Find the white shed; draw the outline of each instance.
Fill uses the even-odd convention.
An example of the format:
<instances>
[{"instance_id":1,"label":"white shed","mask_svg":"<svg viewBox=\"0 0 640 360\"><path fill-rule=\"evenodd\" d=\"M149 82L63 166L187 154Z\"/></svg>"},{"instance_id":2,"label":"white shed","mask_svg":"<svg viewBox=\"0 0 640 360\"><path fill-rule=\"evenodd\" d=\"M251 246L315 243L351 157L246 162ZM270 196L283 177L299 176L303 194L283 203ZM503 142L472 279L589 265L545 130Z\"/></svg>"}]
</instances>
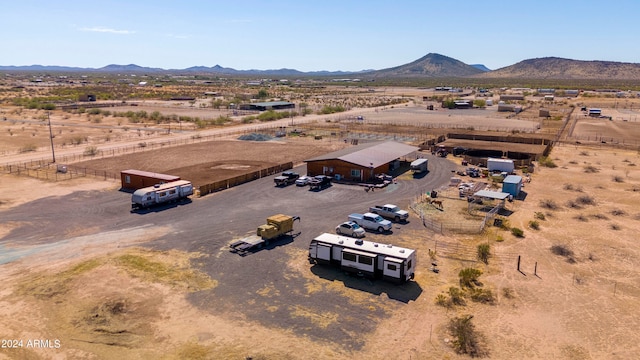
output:
<instances>
[{"instance_id":1,"label":"white shed","mask_svg":"<svg viewBox=\"0 0 640 360\"><path fill-rule=\"evenodd\" d=\"M514 170L514 164L513 160L509 159L493 158L487 158L487 167L490 172L496 171L503 172L512 173Z\"/></svg>"}]
</instances>

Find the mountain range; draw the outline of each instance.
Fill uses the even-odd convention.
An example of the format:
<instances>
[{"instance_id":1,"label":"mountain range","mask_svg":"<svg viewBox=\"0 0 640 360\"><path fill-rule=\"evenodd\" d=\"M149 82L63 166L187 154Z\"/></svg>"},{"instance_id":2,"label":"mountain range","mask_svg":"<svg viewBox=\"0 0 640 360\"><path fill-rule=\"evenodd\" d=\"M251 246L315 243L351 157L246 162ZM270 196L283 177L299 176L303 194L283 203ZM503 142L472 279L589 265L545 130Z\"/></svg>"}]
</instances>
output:
<instances>
[{"instance_id":1,"label":"mountain range","mask_svg":"<svg viewBox=\"0 0 640 360\"><path fill-rule=\"evenodd\" d=\"M112 64L101 68L88 68L34 65L26 66L0 66L0 71L74 72L113 73L176 74L228 75L247 76L355 76L363 78L446 78L451 77L533 79L599 79L622 80L640 80L640 64L606 61L587 61L550 57L527 59L512 65L495 70L491 70L480 64L469 65L455 59L437 53L430 53L410 63L390 68L378 70L364 70L355 72L335 71L320 71L304 72L293 69L249 70L238 70L218 65L212 67L202 66L196 66L183 69L168 69L144 67L135 64L123 65Z\"/></svg>"}]
</instances>

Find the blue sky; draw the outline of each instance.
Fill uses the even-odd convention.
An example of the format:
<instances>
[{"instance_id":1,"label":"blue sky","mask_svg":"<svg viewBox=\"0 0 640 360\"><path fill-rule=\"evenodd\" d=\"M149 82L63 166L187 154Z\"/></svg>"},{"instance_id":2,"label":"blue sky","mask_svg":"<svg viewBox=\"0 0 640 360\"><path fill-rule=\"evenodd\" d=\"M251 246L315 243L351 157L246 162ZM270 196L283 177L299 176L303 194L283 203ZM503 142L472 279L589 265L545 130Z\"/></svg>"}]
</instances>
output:
<instances>
[{"instance_id":1,"label":"blue sky","mask_svg":"<svg viewBox=\"0 0 640 360\"><path fill-rule=\"evenodd\" d=\"M99 68L111 64L131 64L168 69L219 65L240 70L292 68L303 71L383 69L409 63L429 53L437 53L457 59L468 64L483 64L491 69L497 69L527 59L552 56L581 60L603 60L640 63L639 31L634 25L640 10L640 0L617 0L613 2L582 0L495 1L423 1L291 0L207 1L121 0L66 1L2 0L0 4L0 65L55 65Z\"/></svg>"}]
</instances>

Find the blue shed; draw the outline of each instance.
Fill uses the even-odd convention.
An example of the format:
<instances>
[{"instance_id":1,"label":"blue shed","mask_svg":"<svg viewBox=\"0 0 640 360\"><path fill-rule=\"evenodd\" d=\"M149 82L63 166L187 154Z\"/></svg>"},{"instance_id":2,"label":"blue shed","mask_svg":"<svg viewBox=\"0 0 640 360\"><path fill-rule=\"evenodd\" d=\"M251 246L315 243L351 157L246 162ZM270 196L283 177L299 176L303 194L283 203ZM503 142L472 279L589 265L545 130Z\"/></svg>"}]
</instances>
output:
<instances>
[{"instance_id":1,"label":"blue shed","mask_svg":"<svg viewBox=\"0 0 640 360\"><path fill-rule=\"evenodd\" d=\"M503 183L502 192L511 194L513 197L517 197L520 192L522 187L523 181L522 177L517 175L510 175L504 178Z\"/></svg>"}]
</instances>

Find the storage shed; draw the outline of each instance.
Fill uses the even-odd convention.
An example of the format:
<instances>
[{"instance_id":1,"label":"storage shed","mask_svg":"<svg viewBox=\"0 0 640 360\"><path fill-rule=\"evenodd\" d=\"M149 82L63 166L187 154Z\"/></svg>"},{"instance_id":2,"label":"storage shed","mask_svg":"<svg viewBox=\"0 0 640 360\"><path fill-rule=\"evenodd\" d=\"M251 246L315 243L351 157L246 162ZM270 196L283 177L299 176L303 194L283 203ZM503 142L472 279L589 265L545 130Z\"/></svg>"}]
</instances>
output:
<instances>
[{"instance_id":1,"label":"storage shed","mask_svg":"<svg viewBox=\"0 0 640 360\"><path fill-rule=\"evenodd\" d=\"M182 179L178 176L176 176L145 171L130 169L128 170L121 171L121 188L127 190L136 190L141 188L148 187L158 184L176 181Z\"/></svg>"},{"instance_id":2,"label":"storage shed","mask_svg":"<svg viewBox=\"0 0 640 360\"><path fill-rule=\"evenodd\" d=\"M493 158L487 158L487 167L490 172L497 171L510 173L514 171L514 164L513 160L509 159Z\"/></svg>"},{"instance_id":3,"label":"storage shed","mask_svg":"<svg viewBox=\"0 0 640 360\"><path fill-rule=\"evenodd\" d=\"M508 175L503 181L502 193L508 193L514 197L517 197L521 191L523 180L521 176L513 175Z\"/></svg>"}]
</instances>

